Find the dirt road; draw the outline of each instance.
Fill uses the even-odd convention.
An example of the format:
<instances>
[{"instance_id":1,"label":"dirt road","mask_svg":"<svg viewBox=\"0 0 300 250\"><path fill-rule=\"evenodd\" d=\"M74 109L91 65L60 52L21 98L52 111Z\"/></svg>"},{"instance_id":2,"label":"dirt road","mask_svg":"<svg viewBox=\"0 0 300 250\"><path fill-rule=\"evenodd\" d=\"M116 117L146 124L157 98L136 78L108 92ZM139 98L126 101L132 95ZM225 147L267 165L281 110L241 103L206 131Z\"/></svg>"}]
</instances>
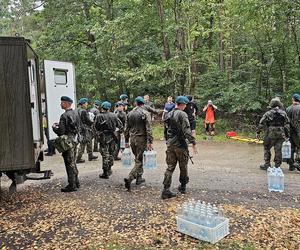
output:
<instances>
[{"instance_id":1,"label":"dirt road","mask_svg":"<svg viewBox=\"0 0 300 250\"><path fill-rule=\"evenodd\" d=\"M9 197L7 190L9 182L3 177L0 205L0 245L9 249L166 249L238 249L245 247L255 247L250 249L269 249L273 248L300 249L300 214L299 210L300 206L299 184L300 172L289 172L287 164L283 165L285 176L285 193L268 193L266 172L259 170L258 166L261 162L262 156L262 150L261 146L236 143L203 142L198 145L199 154L194 157L195 166L190 164L190 181L187 195L182 195L169 201L161 201L160 195L165 167L165 146L163 142L157 141L154 145L158 153L158 169L145 171L146 185L139 187L133 186L133 190L130 194L124 190L123 179L131 171L122 167L120 162L116 162L111 180L103 180L98 178L100 171L101 159L96 161L78 165L82 187L77 193L66 194L60 193L60 187L66 184L64 165L60 155L46 158L43 164L43 168L53 170L54 174L52 180L36 182L29 181L19 187L19 192ZM182 235L176 231L176 206L191 198L224 205L226 215L230 220L230 235L214 246ZM173 188L176 189L178 182L178 168L174 176Z\"/></svg>"}]
</instances>

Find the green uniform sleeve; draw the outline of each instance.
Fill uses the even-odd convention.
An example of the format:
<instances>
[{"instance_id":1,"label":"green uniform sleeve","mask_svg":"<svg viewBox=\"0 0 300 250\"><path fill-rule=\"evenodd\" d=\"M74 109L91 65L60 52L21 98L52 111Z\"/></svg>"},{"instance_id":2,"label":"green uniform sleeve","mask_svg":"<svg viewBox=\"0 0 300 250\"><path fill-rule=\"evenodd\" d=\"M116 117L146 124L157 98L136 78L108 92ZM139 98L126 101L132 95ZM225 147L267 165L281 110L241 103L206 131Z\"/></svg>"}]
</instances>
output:
<instances>
[{"instance_id":1,"label":"green uniform sleeve","mask_svg":"<svg viewBox=\"0 0 300 250\"><path fill-rule=\"evenodd\" d=\"M119 130L121 134L123 131L124 130L122 121L118 118L117 119L117 127Z\"/></svg>"},{"instance_id":2,"label":"green uniform sleeve","mask_svg":"<svg viewBox=\"0 0 300 250\"><path fill-rule=\"evenodd\" d=\"M56 127L53 127L53 131L59 136L66 134L66 128L67 124L66 119L64 115L61 115L59 123L59 125L56 129Z\"/></svg>"},{"instance_id":3,"label":"green uniform sleeve","mask_svg":"<svg viewBox=\"0 0 300 250\"><path fill-rule=\"evenodd\" d=\"M268 117L269 113L267 112L266 112L261 119L257 128L257 131L255 132L259 133L263 131L261 130L264 130L267 126Z\"/></svg>"},{"instance_id":4,"label":"green uniform sleeve","mask_svg":"<svg viewBox=\"0 0 300 250\"><path fill-rule=\"evenodd\" d=\"M146 116L146 122L145 120L146 124L144 125L146 125L147 141L147 142L152 144L153 142L152 128L151 125L151 117L149 113L148 112L144 112L147 113Z\"/></svg>"},{"instance_id":5,"label":"green uniform sleeve","mask_svg":"<svg viewBox=\"0 0 300 250\"><path fill-rule=\"evenodd\" d=\"M128 143L129 142L130 134L130 132L129 134L131 126L129 117L128 115L126 120L124 134L125 139L125 143Z\"/></svg>"},{"instance_id":6,"label":"green uniform sleeve","mask_svg":"<svg viewBox=\"0 0 300 250\"><path fill-rule=\"evenodd\" d=\"M190 143L195 144L196 144L195 138L192 134L192 132L190 128L190 125L187 114L186 113L182 113L184 114L181 117L181 123L180 121L182 131L184 135L184 136Z\"/></svg>"},{"instance_id":7,"label":"green uniform sleeve","mask_svg":"<svg viewBox=\"0 0 300 250\"><path fill-rule=\"evenodd\" d=\"M287 115L286 113L285 116L285 122L284 129L286 137L290 138L288 137L290 137L290 120L288 116Z\"/></svg>"}]
</instances>

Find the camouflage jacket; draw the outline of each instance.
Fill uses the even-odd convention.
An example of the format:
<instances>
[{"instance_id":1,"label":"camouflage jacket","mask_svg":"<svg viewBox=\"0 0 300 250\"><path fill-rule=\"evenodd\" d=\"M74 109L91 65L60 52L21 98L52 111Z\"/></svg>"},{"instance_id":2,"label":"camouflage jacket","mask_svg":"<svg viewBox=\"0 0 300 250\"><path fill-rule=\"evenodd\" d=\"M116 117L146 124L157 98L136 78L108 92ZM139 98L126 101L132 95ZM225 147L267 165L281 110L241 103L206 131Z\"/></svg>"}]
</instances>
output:
<instances>
[{"instance_id":1,"label":"camouflage jacket","mask_svg":"<svg viewBox=\"0 0 300 250\"><path fill-rule=\"evenodd\" d=\"M102 113L98 114L95 120L95 127L96 131L105 134L112 134L115 132L117 128L121 131L123 131L123 125L122 123L114 113L108 112L100 112Z\"/></svg>"},{"instance_id":2,"label":"camouflage jacket","mask_svg":"<svg viewBox=\"0 0 300 250\"><path fill-rule=\"evenodd\" d=\"M125 142L128 143L129 142L129 138L134 139L134 137L138 137L143 136L147 138L147 143L152 143L153 141L152 131L151 124L151 120L150 113L146 111L143 107L138 106L128 113L126 125L124 133L125 138Z\"/></svg>"},{"instance_id":3,"label":"camouflage jacket","mask_svg":"<svg viewBox=\"0 0 300 250\"><path fill-rule=\"evenodd\" d=\"M80 124L80 119L78 113L72 109L68 109L70 110L67 110L61 115L58 128L54 127L53 126L53 131L59 136L65 135L72 136L76 136L76 133L77 135Z\"/></svg>"},{"instance_id":4,"label":"camouflage jacket","mask_svg":"<svg viewBox=\"0 0 300 250\"><path fill-rule=\"evenodd\" d=\"M187 148L187 144L186 139L189 143L196 144L195 138L192 134L189 121L188 116L185 112L179 109L175 108L175 109L168 113L166 120L165 118L165 122L167 129L167 138L166 138L168 146L173 145L178 147Z\"/></svg>"},{"instance_id":5,"label":"camouflage jacket","mask_svg":"<svg viewBox=\"0 0 300 250\"><path fill-rule=\"evenodd\" d=\"M298 134L300 134L300 103L296 103L298 104L294 104L288 107L286 111L288 116L290 120L291 133Z\"/></svg>"},{"instance_id":6,"label":"camouflage jacket","mask_svg":"<svg viewBox=\"0 0 300 250\"><path fill-rule=\"evenodd\" d=\"M259 125L257 129L257 133L259 133L264 130L265 131L265 135L272 139L280 139L284 137L284 135L289 138L290 128L290 122L288 117L285 111L282 110L278 107L274 108L273 108L265 113L261 119L259 123Z\"/></svg>"}]
</instances>

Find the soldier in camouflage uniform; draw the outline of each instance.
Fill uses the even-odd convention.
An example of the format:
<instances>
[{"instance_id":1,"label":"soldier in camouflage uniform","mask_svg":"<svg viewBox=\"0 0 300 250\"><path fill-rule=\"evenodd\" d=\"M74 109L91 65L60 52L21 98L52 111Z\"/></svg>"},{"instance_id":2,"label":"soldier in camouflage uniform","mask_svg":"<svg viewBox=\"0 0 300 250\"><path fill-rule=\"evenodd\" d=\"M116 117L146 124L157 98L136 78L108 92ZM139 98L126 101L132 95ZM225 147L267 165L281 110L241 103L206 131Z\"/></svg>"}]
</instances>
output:
<instances>
[{"instance_id":1,"label":"soldier in camouflage uniform","mask_svg":"<svg viewBox=\"0 0 300 250\"><path fill-rule=\"evenodd\" d=\"M92 128L93 122L90 118L89 113L87 110L88 104L88 99L86 98L81 98L79 101L79 106L77 110L81 119L82 126L81 129L83 137L82 141L80 143L77 159L76 163L83 163L86 161L82 159L82 157L86 147L88 155L88 160L91 161L97 159L98 157L93 155L92 146L92 137L93 139Z\"/></svg>"},{"instance_id":2,"label":"soldier in camouflage uniform","mask_svg":"<svg viewBox=\"0 0 300 250\"><path fill-rule=\"evenodd\" d=\"M56 123L52 126L53 130L58 136L67 135L69 140L73 143L73 147L70 149L62 153L65 165L68 178L68 185L60 190L63 192L72 192L77 190L80 186L77 167L75 162L76 146L76 138L80 123L80 119L78 113L71 108L73 101L72 99L66 96L61 96L61 108L66 111L61 115L59 123Z\"/></svg>"},{"instance_id":3,"label":"soldier in camouflage uniform","mask_svg":"<svg viewBox=\"0 0 300 250\"><path fill-rule=\"evenodd\" d=\"M172 175L176 167L177 163L179 163L180 173L179 179L180 185L178 189L183 195L186 191L186 185L189 181L188 172L188 163L189 157L188 146L187 142L192 143L193 149L193 153L196 154L197 153L196 144L195 138L193 137L188 118L188 115L183 111L186 107L189 102L188 98L184 96L178 96L176 99L176 105L175 109L168 113L165 121L167 129L167 139L166 137L167 144L166 159L167 167L163 183L164 187L161 195L162 199L166 199L171 198L176 196L176 194L170 191L170 188L172 180Z\"/></svg>"},{"instance_id":4,"label":"soldier in camouflage uniform","mask_svg":"<svg viewBox=\"0 0 300 250\"><path fill-rule=\"evenodd\" d=\"M124 113L124 109L125 107L123 102L118 102L116 105L116 109L115 113L119 119L122 123L123 127L125 127L126 119L127 117L125 111ZM116 151L115 149L114 159L116 160L120 160L120 158L118 156L119 153L121 148L120 149L121 143L121 134L123 134L119 131L115 131L117 132L115 133L117 138Z\"/></svg>"},{"instance_id":5,"label":"soldier in camouflage uniform","mask_svg":"<svg viewBox=\"0 0 300 250\"><path fill-rule=\"evenodd\" d=\"M300 158L299 160L300 154L300 95L298 94L294 94L292 100L292 105L288 107L286 111L288 116L290 120L290 124L291 132L290 130L291 151L291 159L288 161L289 165L289 169L290 171L294 171L296 167L300 172ZM294 159L294 155L296 152L296 159Z\"/></svg>"},{"instance_id":6,"label":"soldier in camouflage uniform","mask_svg":"<svg viewBox=\"0 0 300 250\"><path fill-rule=\"evenodd\" d=\"M100 112L102 102L100 100L96 100L94 103L94 107L90 109L90 112L95 115L93 116L96 118L97 115L101 113ZM94 125L92 126L93 136L94 144L93 148L93 152L99 152L99 142L96 135L96 131Z\"/></svg>"},{"instance_id":7,"label":"soldier in camouflage uniform","mask_svg":"<svg viewBox=\"0 0 300 250\"><path fill-rule=\"evenodd\" d=\"M102 156L102 162L103 174L98 177L105 179L109 179L109 177L112 173L111 167L113 166L114 162L114 156L116 144L116 140L115 133L116 129L122 132L123 128L122 122L119 120L117 116L109 111L111 108L111 104L108 102L103 102L101 106L103 111L103 112L99 114L96 118L95 126L97 133L99 137L100 145L100 152Z\"/></svg>"},{"instance_id":8,"label":"soldier in camouflage uniform","mask_svg":"<svg viewBox=\"0 0 300 250\"><path fill-rule=\"evenodd\" d=\"M153 139L152 135L151 122L151 118L149 113L144 108L144 98L139 96L135 99L135 103L136 107L131 111L129 113L127 117L127 121L125 130L124 134L125 138L125 147L129 147L128 141L130 137L130 144L132 151L135 156L135 165L129 174L128 178L123 179L125 183L125 187L129 192L131 189L131 182L136 178L136 185L139 185L146 181L142 178L143 172L143 155L144 151L153 149L152 146Z\"/></svg>"},{"instance_id":9,"label":"soldier in camouflage uniform","mask_svg":"<svg viewBox=\"0 0 300 250\"><path fill-rule=\"evenodd\" d=\"M263 170L267 170L267 168L271 166L271 148L274 147L275 155L274 161L275 163L275 167L280 167L282 163L282 144L285 139L289 137L289 119L285 111L280 108L283 107L282 103L276 98L271 100L270 105L269 105L271 109L264 114L259 123L257 131L257 138L260 139L260 133L263 129L265 130L264 143L263 142L264 148L264 161L266 162L259 167Z\"/></svg>"}]
</instances>

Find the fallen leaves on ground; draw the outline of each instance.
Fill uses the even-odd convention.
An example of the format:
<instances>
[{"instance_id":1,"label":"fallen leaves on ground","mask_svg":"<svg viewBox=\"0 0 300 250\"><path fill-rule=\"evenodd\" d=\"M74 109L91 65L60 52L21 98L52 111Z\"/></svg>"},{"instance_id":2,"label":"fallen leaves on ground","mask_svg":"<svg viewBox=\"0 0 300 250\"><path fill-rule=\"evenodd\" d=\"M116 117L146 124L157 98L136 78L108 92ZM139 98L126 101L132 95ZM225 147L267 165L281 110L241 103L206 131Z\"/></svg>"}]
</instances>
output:
<instances>
[{"instance_id":1,"label":"fallen leaves on ground","mask_svg":"<svg viewBox=\"0 0 300 250\"><path fill-rule=\"evenodd\" d=\"M98 183L88 184L76 193L64 194L60 193L57 185L51 184L36 188L28 187L9 197L6 193L2 193L3 198L0 202L0 246L4 249L243 249L300 249L300 210L295 208L276 208L255 205L222 203L223 208L226 215L230 220L230 230L231 234L216 244L212 245L181 234L176 231L176 209L178 205L190 198L198 198L191 195L182 196L168 201L161 201L160 196L160 189L149 187L136 188L130 193L126 192L122 186L111 186L99 181Z\"/></svg>"}]
</instances>

